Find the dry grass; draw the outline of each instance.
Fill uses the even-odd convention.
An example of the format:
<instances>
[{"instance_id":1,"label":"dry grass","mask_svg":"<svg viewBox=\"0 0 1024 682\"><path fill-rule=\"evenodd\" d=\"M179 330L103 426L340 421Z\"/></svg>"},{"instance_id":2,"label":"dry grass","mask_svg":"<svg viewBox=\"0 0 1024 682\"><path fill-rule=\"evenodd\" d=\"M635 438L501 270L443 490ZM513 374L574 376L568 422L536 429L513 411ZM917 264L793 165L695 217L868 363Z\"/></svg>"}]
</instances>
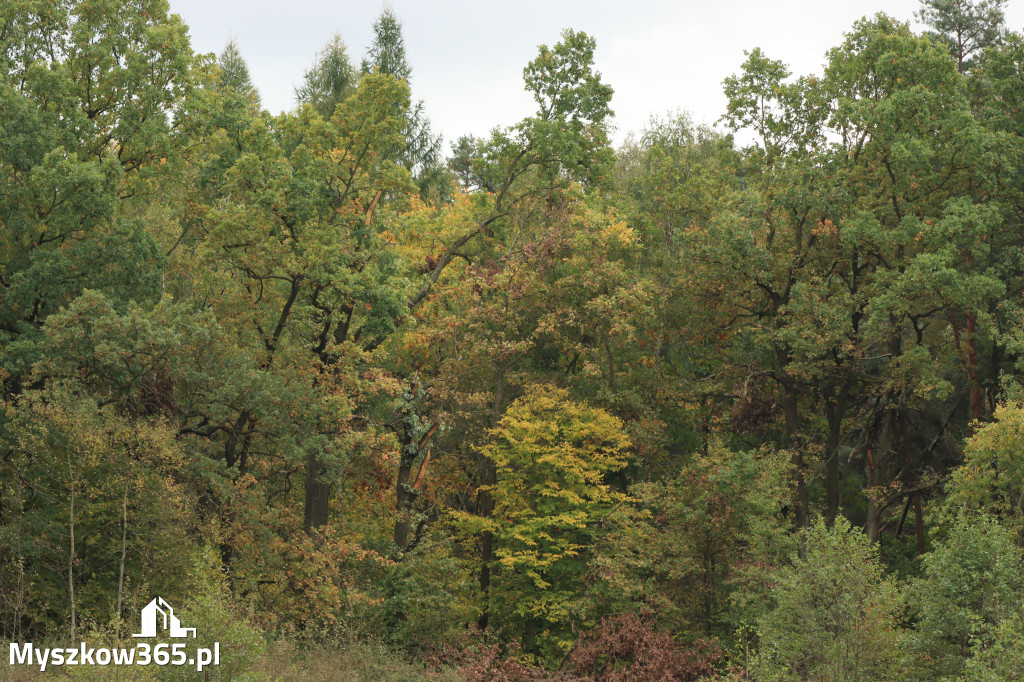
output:
<instances>
[{"instance_id":1,"label":"dry grass","mask_svg":"<svg viewBox=\"0 0 1024 682\"><path fill-rule=\"evenodd\" d=\"M255 671L261 680L283 680L301 682L350 682L378 680L399 681L430 680L436 682L455 681L461 679L452 671L440 672L427 671L423 665L410 662L398 654L378 645L351 645L344 648L315 647L298 652L289 642L279 642L270 646Z\"/></svg>"}]
</instances>

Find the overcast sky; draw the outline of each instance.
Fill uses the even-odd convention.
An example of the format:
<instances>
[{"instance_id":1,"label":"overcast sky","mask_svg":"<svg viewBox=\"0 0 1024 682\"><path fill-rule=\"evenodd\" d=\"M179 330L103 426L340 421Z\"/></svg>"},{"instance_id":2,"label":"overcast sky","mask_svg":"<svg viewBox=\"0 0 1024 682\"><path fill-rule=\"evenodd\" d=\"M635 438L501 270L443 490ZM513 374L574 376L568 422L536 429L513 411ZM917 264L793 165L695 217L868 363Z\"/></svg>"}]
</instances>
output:
<instances>
[{"instance_id":1,"label":"overcast sky","mask_svg":"<svg viewBox=\"0 0 1024 682\"><path fill-rule=\"evenodd\" d=\"M423 99L434 127L449 141L468 133L485 136L494 126L512 124L533 111L533 101L522 89L522 68L535 56L538 44L555 44L563 28L582 30L597 38L596 67L615 91L612 103L616 141L643 127L651 115L685 109L698 122L714 123L725 109L721 81L740 67L744 51L760 46L769 57L785 61L796 74L820 73L826 51L839 43L857 18L883 11L902 20L912 20L919 0L848 0L842 3L816 0L704 0L699 2L646 0L623 1L525 0L492 4L459 0L392 0L390 4L403 24L414 99ZM384 3L347 0L170 0L171 9L189 25L195 52L219 52L230 38L236 39L266 108L275 113L295 107L294 88L318 51L336 32L341 34L357 67L372 36L372 26ZM1024 0L1011 0L1006 12L1008 26L1015 31L1024 27Z\"/></svg>"}]
</instances>

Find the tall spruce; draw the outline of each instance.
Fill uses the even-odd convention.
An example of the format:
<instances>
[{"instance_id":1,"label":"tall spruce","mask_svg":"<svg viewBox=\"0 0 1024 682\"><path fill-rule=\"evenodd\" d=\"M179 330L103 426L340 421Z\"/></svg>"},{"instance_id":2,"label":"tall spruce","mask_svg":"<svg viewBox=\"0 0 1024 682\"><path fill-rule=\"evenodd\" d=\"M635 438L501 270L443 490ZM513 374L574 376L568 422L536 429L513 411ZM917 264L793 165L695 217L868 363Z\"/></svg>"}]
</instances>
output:
<instances>
[{"instance_id":1,"label":"tall spruce","mask_svg":"<svg viewBox=\"0 0 1024 682\"><path fill-rule=\"evenodd\" d=\"M254 96L258 98L258 93L252 82L247 64L239 49L236 41L231 38L218 58L218 65L220 69L219 83L221 87L246 96Z\"/></svg>"},{"instance_id":2,"label":"tall spruce","mask_svg":"<svg viewBox=\"0 0 1024 682\"><path fill-rule=\"evenodd\" d=\"M345 43L339 33L335 35L316 56L313 66L306 71L302 82L295 90L296 99L301 104L310 104L325 120L332 117L338 105L353 93L358 83L358 76L350 61Z\"/></svg>"},{"instance_id":3,"label":"tall spruce","mask_svg":"<svg viewBox=\"0 0 1024 682\"><path fill-rule=\"evenodd\" d=\"M417 100L406 113L405 140L404 148L395 148L393 157L413 173L422 195L436 195L446 177L440 157L442 138L432 132L431 123L426 113L423 100ZM391 8L386 7L373 26L374 38L361 65L362 74L381 73L409 82L412 74L412 68L407 59L402 25Z\"/></svg>"}]
</instances>

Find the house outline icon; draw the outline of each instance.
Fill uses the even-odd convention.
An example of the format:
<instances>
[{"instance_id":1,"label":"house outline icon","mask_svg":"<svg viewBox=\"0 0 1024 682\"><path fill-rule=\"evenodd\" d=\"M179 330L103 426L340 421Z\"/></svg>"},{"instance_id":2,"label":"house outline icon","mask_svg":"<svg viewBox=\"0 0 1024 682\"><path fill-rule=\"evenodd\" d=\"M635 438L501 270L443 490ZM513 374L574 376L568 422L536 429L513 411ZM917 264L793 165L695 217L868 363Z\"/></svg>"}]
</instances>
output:
<instances>
[{"instance_id":1,"label":"house outline icon","mask_svg":"<svg viewBox=\"0 0 1024 682\"><path fill-rule=\"evenodd\" d=\"M161 597L156 597L141 610L141 633L131 635L136 638L145 637L156 637L159 623L162 616L162 630L168 632L170 638L186 638L191 634L192 638L196 638L196 628L183 628L173 612L173 608Z\"/></svg>"}]
</instances>

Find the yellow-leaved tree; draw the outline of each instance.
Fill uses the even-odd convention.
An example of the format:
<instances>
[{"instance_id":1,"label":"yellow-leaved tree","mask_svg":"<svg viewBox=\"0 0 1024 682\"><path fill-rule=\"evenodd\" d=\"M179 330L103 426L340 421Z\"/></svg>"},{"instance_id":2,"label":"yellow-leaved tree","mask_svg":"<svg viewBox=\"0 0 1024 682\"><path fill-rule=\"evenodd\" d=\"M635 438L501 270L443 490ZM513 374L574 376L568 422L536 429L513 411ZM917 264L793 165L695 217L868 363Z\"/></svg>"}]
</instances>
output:
<instances>
[{"instance_id":1,"label":"yellow-leaved tree","mask_svg":"<svg viewBox=\"0 0 1024 682\"><path fill-rule=\"evenodd\" d=\"M618 418L605 411L571 400L566 390L542 384L531 387L508 408L480 454L493 462L496 473L494 484L481 487L492 495L493 509L489 516L456 512L457 523L463 531L475 534L491 533L495 547L494 560L490 562L492 580L480 606L495 616L491 623L519 637L524 651L545 660L558 659L571 644L571 626L587 619L580 600L594 538L615 508L631 501L631 497L609 484L608 477L627 466L629 441Z\"/></svg>"}]
</instances>

